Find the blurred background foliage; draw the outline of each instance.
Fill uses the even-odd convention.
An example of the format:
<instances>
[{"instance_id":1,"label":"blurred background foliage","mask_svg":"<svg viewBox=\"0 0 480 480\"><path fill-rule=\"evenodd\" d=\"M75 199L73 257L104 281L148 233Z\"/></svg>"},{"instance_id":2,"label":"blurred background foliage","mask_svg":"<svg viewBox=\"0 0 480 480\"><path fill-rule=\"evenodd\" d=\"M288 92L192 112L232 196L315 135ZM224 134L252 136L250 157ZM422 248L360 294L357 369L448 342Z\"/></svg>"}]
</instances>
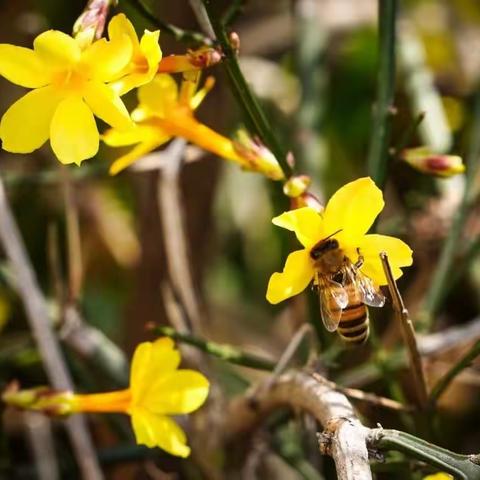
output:
<instances>
[{"instance_id":1,"label":"blurred background foliage","mask_svg":"<svg viewBox=\"0 0 480 480\"><path fill-rule=\"evenodd\" d=\"M168 323L160 287L168 276L157 196L158 171L130 171L111 178L105 171L118 152L103 148L98 156L79 167L60 168L48 145L30 155L16 155L0 151L0 166L17 219L42 286L48 297L60 336L66 327L60 320L58 284L64 287L59 299L67 296L68 261L63 176L72 178L73 198L80 217L81 250L75 252L84 267L78 301L84 318L130 355L138 341L151 337L144 327L148 322ZM241 66L266 110L279 140L294 152L299 170L312 176L315 193L324 200L345 183L365 174L377 72L376 2L372 0L317 0L275 1L249 0L231 27L241 36ZM267 180L190 148L187 153L200 159L185 165L180 176L192 270L202 305L202 332L206 338L231 344L268 358L277 359L293 334L304 321L320 322L315 297L309 292L281 306L269 306L264 297L269 274L280 269L293 241L270 223L272 216L288 208L286 200L278 197ZM454 152L465 157L472 137L472 99L478 88L480 69L480 4L474 0L406 0L400 4L397 84L391 148L398 147L422 110L428 114L409 140L408 146L429 145L439 153ZM385 190L387 207L381 217L377 231L403 238L414 248L414 263L399 283L413 318L418 314L463 191L463 176L440 180L418 173L395 157ZM341 385L355 386L393 397L411 396L408 373L398 362L399 333L388 307L372 313L375 335L370 344L357 350L344 350L337 337L320 330L321 349L331 377ZM311 425L301 416L273 418L256 441L261 456L256 478L301 479L335 478L330 460L318 456ZM91 423L108 478L202 478L195 456L182 464L162 453L133 447L125 418L92 417ZM14 377L25 387L46 383L41 362L30 335L22 306L11 287L11 273L6 262L0 264L0 383L3 388ZM442 398L432 439L443 446L464 453L480 452L480 363L476 362L462 373ZM0 2L0 42L30 46L35 35L52 27L68 32L86 3L81 0L4 0ZM470 322L479 314L480 264L474 254L465 259L465 247L479 237L477 197L461 241L448 295L435 318L432 332ZM0 478L37 479L32 453L23 431L21 418L9 411L3 418L0 445ZM220 64L209 71L218 83L198 112L200 119L226 135L245 122L229 90ZM79 391L107 390L116 383L68 348L64 348ZM212 369L226 394L239 393L262 373L213 360ZM184 28L199 29L187 2L146 1L161 19ZM360 404L364 421L423 434L412 418ZM420 478L428 469L410 463L397 453L378 466L379 478ZM432 385L468 347L473 337L454 348L426 358L427 374ZM73 459L57 424L55 448L67 478L75 478ZM22 91L0 77L0 110L2 114ZM120 0L118 9L127 13L139 31L153 27L125 0ZM163 53L184 52L186 46L161 33ZM126 103L132 107L136 99L132 93Z\"/></svg>"}]
</instances>

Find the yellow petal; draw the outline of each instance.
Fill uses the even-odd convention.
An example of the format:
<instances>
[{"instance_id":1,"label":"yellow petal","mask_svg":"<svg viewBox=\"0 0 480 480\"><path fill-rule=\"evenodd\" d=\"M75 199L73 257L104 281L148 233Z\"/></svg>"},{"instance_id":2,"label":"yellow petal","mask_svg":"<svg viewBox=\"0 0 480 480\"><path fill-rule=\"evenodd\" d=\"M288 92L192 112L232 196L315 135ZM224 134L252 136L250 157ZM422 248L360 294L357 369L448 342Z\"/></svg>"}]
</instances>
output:
<instances>
[{"instance_id":1,"label":"yellow petal","mask_svg":"<svg viewBox=\"0 0 480 480\"><path fill-rule=\"evenodd\" d=\"M209 383L206 377L197 371L189 370L178 370L164 376L160 376L151 384L149 389L144 393L144 397L140 401L142 406L155 413L176 415L190 413L198 409L205 401L208 395L209 389Z\"/></svg>"},{"instance_id":2,"label":"yellow petal","mask_svg":"<svg viewBox=\"0 0 480 480\"><path fill-rule=\"evenodd\" d=\"M134 88L138 87L151 82L157 72L159 63L161 59L162 55L160 47L158 43L159 31L153 32L146 30L141 40L139 50L137 54L133 65L128 69L132 72L114 82L112 86L119 95L123 95Z\"/></svg>"},{"instance_id":3,"label":"yellow petal","mask_svg":"<svg viewBox=\"0 0 480 480\"><path fill-rule=\"evenodd\" d=\"M34 51L30 49L7 44L0 44L0 75L4 77L11 82L18 85L29 88L38 88L46 85L50 83L49 76L41 59Z\"/></svg>"},{"instance_id":4,"label":"yellow petal","mask_svg":"<svg viewBox=\"0 0 480 480\"><path fill-rule=\"evenodd\" d=\"M302 245L308 248L312 246L323 238L324 238L324 227L322 217L313 209L309 207L304 207L286 212L272 219L272 223L278 226L294 232Z\"/></svg>"},{"instance_id":5,"label":"yellow petal","mask_svg":"<svg viewBox=\"0 0 480 480\"><path fill-rule=\"evenodd\" d=\"M367 232L384 206L383 196L381 191L369 177L364 177L349 183L342 187L332 196L327 205L323 215L325 234L329 235L342 228L342 232L338 237L341 243L344 238L348 244L348 242Z\"/></svg>"},{"instance_id":6,"label":"yellow petal","mask_svg":"<svg viewBox=\"0 0 480 480\"><path fill-rule=\"evenodd\" d=\"M102 136L102 140L108 145L112 147L117 147L133 145L139 143L153 140L159 138L160 133L157 128L149 125L133 124L134 126L127 130L108 129Z\"/></svg>"},{"instance_id":7,"label":"yellow petal","mask_svg":"<svg viewBox=\"0 0 480 480\"><path fill-rule=\"evenodd\" d=\"M123 102L117 94L108 86L100 82L92 81L87 83L84 89L84 99L95 115L100 118L105 122L110 125L121 130L127 130L133 126L130 116Z\"/></svg>"},{"instance_id":8,"label":"yellow petal","mask_svg":"<svg viewBox=\"0 0 480 480\"><path fill-rule=\"evenodd\" d=\"M360 253L364 258L364 262L360 270L378 285L386 285L387 281L383 269L379 254L383 251L387 253L393 275L397 280L402 274L401 267L411 266L412 262L412 251L406 243L399 239L393 237L375 234L365 236L359 241L358 246Z\"/></svg>"},{"instance_id":9,"label":"yellow petal","mask_svg":"<svg viewBox=\"0 0 480 480\"><path fill-rule=\"evenodd\" d=\"M168 141L172 137L166 136L162 138L159 136L157 140L142 142L136 146L126 154L118 158L110 167L109 172L111 175L115 175L131 165L136 161L155 149L162 144Z\"/></svg>"},{"instance_id":10,"label":"yellow petal","mask_svg":"<svg viewBox=\"0 0 480 480\"><path fill-rule=\"evenodd\" d=\"M132 362L130 381L130 386L132 393L133 402L136 403L143 398L144 393L159 376L167 374L177 369L181 359L180 354L175 348L173 340L165 337L156 340L155 342L144 342L138 345L135 351Z\"/></svg>"},{"instance_id":11,"label":"yellow petal","mask_svg":"<svg viewBox=\"0 0 480 480\"><path fill-rule=\"evenodd\" d=\"M123 70L131 60L133 50L131 41L127 35L122 35L109 41L103 38L91 44L83 53L81 59L81 63L88 71L92 79L104 82L111 81L116 79L123 74Z\"/></svg>"},{"instance_id":12,"label":"yellow petal","mask_svg":"<svg viewBox=\"0 0 480 480\"><path fill-rule=\"evenodd\" d=\"M119 38L123 36L123 35L127 35L131 42L134 49L135 50L139 48L139 44L138 37L134 28L132 24L124 14L121 13L114 16L109 23L108 28L108 33L111 40Z\"/></svg>"},{"instance_id":13,"label":"yellow petal","mask_svg":"<svg viewBox=\"0 0 480 480\"><path fill-rule=\"evenodd\" d=\"M60 100L52 86L47 86L29 92L12 105L3 116L0 123L0 137L3 143L3 149L16 153L26 153L31 152L43 145L49 137L50 133L50 126L52 118Z\"/></svg>"},{"instance_id":14,"label":"yellow petal","mask_svg":"<svg viewBox=\"0 0 480 480\"><path fill-rule=\"evenodd\" d=\"M36 37L34 41L34 51L42 60L50 70L62 69L67 68L80 60L81 54L81 49L75 40L70 36L60 31L54 30L49 30Z\"/></svg>"},{"instance_id":15,"label":"yellow petal","mask_svg":"<svg viewBox=\"0 0 480 480\"><path fill-rule=\"evenodd\" d=\"M266 297L271 304L276 304L303 291L308 285L313 278L314 272L313 263L307 250L305 249L292 252L288 257L282 274L277 272L271 275L269 282Z\"/></svg>"},{"instance_id":16,"label":"yellow petal","mask_svg":"<svg viewBox=\"0 0 480 480\"><path fill-rule=\"evenodd\" d=\"M170 75L164 74L159 74L149 84L141 86L138 91L138 97L141 106L150 110L155 115L161 117L167 116L170 110L176 105L178 97L178 88L176 82Z\"/></svg>"},{"instance_id":17,"label":"yellow petal","mask_svg":"<svg viewBox=\"0 0 480 480\"><path fill-rule=\"evenodd\" d=\"M154 414L144 409L138 409L132 410L132 424L135 434L137 443L145 445L150 448L158 447L173 455L185 458L190 454L190 449L186 443L187 440L184 431L171 419L165 416Z\"/></svg>"},{"instance_id":18,"label":"yellow petal","mask_svg":"<svg viewBox=\"0 0 480 480\"><path fill-rule=\"evenodd\" d=\"M84 160L93 156L97 153L99 145L99 136L94 117L90 109L80 97L72 96L61 101L52 119L50 134L52 148L55 154L60 161L65 164L74 163L79 164Z\"/></svg>"}]
</instances>

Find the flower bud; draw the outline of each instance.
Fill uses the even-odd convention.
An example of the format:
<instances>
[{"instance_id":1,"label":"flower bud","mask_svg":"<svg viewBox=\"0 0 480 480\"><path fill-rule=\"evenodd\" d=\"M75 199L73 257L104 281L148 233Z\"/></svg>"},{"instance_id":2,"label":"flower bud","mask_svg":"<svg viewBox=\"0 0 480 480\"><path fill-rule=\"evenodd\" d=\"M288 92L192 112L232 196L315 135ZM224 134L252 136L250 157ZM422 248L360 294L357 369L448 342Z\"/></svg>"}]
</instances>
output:
<instances>
[{"instance_id":1,"label":"flower bud","mask_svg":"<svg viewBox=\"0 0 480 480\"><path fill-rule=\"evenodd\" d=\"M448 177L465 172L465 167L460 156L440 154L433 153L428 147L419 147L415 148L402 150L401 158L417 170L427 174L444 177Z\"/></svg>"},{"instance_id":2,"label":"flower bud","mask_svg":"<svg viewBox=\"0 0 480 480\"><path fill-rule=\"evenodd\" d=\"M194 70L202 70L212 66L220 62L222 58L222 54L217 50L211 47L203 47L196 50L188 50L187 55L172 55L162 58L158 68L158 73L173 73L186 72Z\"/></svg>"},{"instance_id":3,"label":"flower bud","mask_svg":"<svg viewBox=\"0 0 480 480\"><path fill-rule=\"evenodd\" d=\"M108 13L110 6L116 4L116 0L90 0L84 10L75 23L73 29L73 34L83 49L95 40L97 40L102 37Z\"/></svg>"},{"instance_id":4,"label":"flower bud","mask_svg":"<svg viewBox=\"0 0 480 480\"><path fill-rule=\"evenodd\" d=\"M233 146L236 153L243 161L243 165L245 169L262 173L266 176L274 180L280 180L284 178L284 174L275 157L269 149L257 138L251 137L247 131L243 129L237 131L235 140L233 142Z\"/></svg>"},{"instance_id":5,"label":"flower bud","mask_svg":"<svg viewBox=\"0 0 480 480\"><path fill-rule=\"evenodd\" d=\"M285 195L291 198L295 198L298 197L306 192L311 183L311 178L306 175L296 175L289 178L285 183L283 187L283 191Z\"/></svg>"},{"instance_id":6,"label":"flower bud","mask_svg":"<svg viewBox=\"0 0 480 480\"><path fill-rule=\"evenodd\" d=\"M6 390L2 393L2 401L8 405L21 409L39 411L49 415L59 416L60 415L67 415L73 412L74 400L74 396L72 392L64 391L57 391L53 390L48 387L39 387L30 389L20 390L18 382L13 382L7 386Z\"/></svg>"},{"instance_id":7,"label":"flower bud","mask_svg":"<svg viewBox=\"0 0 480 480\"><path fill-rule=\"evenodd\" d=\"M304 207L309 207L315 210L319 213L321 213L324 211L324 207L316 196L309 192L305 192L300 195L296 197L290 199L290 210L292 210Z\"/></svg>"}]
</instances>

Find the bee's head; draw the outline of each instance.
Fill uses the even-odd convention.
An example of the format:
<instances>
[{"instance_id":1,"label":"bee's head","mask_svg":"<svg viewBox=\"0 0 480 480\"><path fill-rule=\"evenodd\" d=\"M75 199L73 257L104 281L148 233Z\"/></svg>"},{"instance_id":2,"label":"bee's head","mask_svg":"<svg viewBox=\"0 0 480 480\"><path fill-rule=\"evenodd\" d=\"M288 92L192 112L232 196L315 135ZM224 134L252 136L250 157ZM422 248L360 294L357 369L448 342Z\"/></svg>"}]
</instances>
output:
<instances>
[{"instance_id":1,"label":"bee's head","mask_svg":"<svg viewBox=\"0 0 480 480\"><path fill-rule=\"evenodd\" d=\"M310 251L310 257L314 260L319 259L325 252L337 249L339 248L339 244L337 240L332 238L328 238L323 240L322 240L312 247Z\"/></svg>"}]
</instances>

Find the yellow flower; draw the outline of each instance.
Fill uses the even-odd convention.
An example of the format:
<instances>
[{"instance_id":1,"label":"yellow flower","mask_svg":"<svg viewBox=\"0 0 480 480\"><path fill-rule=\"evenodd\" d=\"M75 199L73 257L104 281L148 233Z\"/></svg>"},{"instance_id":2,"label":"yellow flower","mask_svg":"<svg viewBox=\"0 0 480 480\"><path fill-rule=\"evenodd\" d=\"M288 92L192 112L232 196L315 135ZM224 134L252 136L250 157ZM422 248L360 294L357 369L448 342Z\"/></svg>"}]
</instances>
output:
<instances>
[{"instance_id":1,"label":"yellow flower","mask_svg":"<svg viewBox=\"0 0 480 480\"><path fill-rule=\"evenodd\" d=\"M126 36L130 39L133 48L131 59L122 71L122 77L111 84L118 94L122 95L135 88L145 84L151 81L157 72L162 56L162 52L158 43L160 31L153 31L145 30L140 41L132 24L124 14L117 14L110 22L108 27L109 37L113 42Z\"/></svg>"},{"instance_id":2,"label":"yellow flower","mask_svg":"<svg viewBox=\"0 0 480 480\"><path fill-rule=\"evenodd\" d=\"M412 265L412 250L402 241L393 237L375 234L366 234L376 218L384 206L382 193L370 178L366 177L349 183L341 188L334 194L321 214L312 208L306 207L286 212L272 220L275 225L293 231L304 248L293 252L288 257L283 272L273 274L270 279L266 297L270 303L276 304L303 291L312 280L315 274L315 264L310 255L311 249L321 240L331 236L338 241L339 247L351 262L356 263L360 254L364 260L359 270L379 286L387 283L379 256L380 252L385 251L388 255L394 276L398 279L402 274L401 267Z\"/></svg>"},{"instance_id":3,"label":"yellow flower","mask_svg":"<svg viewBox=\"0 0 480 480\"><path fill-rule=\"evenodd\" d=\"M423 480L453 480L454 477L452 475L442 472L434 474L433 474L423 477Z\"/></svg>"},{"instance_id":4,"label":"yellow flower","mask_svg":"<svg viewBox=\"0 0 480 480\"><path fill-rule=\"evenodd\" d=\"M170 416L190 413L198 409L207 399L209 388L209 381L200 373L192 370L178 369L181 357L172 340L168 338L161 338L153 342L144 342L137 347L133 358L130 379L130 387L126 390L105 393L80 395L69 392L55 392L45 388L39 388L19 391L15 384L6 389L2 397L5 403L21 408L40 411L55 415L66 415L78 412L123 413L130 415L137 442L150 447L159 447L173 455L187 457L191 451L186 442L186 434Z\"/></svg>"},{"instance_id":5,"label":"yellow flower","mask_svg":"<svg viewBox=\"0 0 480 480\"><path fill-rule=\"evenodd\" d=\"M36 37L32 49L5 44L0 44L0 74L10 81L21 86L33 89L12 105L2 117L0 125L0 136L5 150L16 153L29 153L41 147L49 138L54 153L62 163L80 163L96 154L99 146L99 136L94 115L118 129L128 128L131 124L128 112L120 98L106 83L118 78L131 57L132 47L129 38L124 35L109 41L103 38L82 49L74 38L60 31L49 30Z\"/></svg>"},{"instance_id":6,"label":"yellow flower","mask_svg":"<svg viewBox=\"0 0 480 480\"><path fill-rule=\"evenodd\" d=\"M107 145L115 147L135 145L133 149L116 160L111 166L110 173L116 174L143 156L169 141L173 137L182 137L206 150L226 159L239 163L243 168L260 171L275 179L283 178L283 173L275 159L265 147L261 148L252 142L248 143L244 134L239 142L233 142L196 120L193 114L213 85L213 78L208 77L203 88L197 90L200 72L189 72L185 77L180 89L173 78L166 74L158 74L151 83L138 88L139 105L132 113L132 118L135 122L135 127L128 131L109 129L102 138Z\"/></svg>"}]
</instances>

